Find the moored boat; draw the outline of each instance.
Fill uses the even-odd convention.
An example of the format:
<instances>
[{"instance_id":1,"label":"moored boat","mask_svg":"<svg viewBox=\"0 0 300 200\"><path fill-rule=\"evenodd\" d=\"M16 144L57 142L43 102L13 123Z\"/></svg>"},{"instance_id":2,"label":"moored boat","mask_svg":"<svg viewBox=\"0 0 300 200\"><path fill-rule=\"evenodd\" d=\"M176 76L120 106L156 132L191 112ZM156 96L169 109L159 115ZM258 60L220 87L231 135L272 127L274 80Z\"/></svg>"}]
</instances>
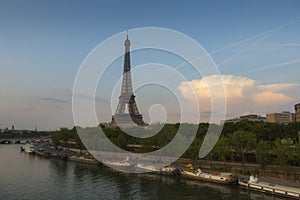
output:
<instances>
[{"instance_id":1,"label":"moored boat","mask_svg":"<svg viewBox=\"0 0 300 200\"><path fill-rule=\"evenodd\" d=\"M30 154L34 154L35 152L35 146L31 144L27 144L23 146L24 152Z\"/></svg>"},{"instance_id":2,"label":"moored boat","mask_svg":"<svg viewBox=\"0 0 300 200\"><path fill-rule=\"evenodd\" d=\"M101 162L103 163L103 164L111 168L120 170L124 170L131 167L132 166L129 162L125 161L118 161L106 160Z\"/></svg>"},{"instance_id":3,"label":"moored boat","mask_svg":"<svg viewBox=\"0 0 300 200\"><path fill-rule=\"evenodd\" d=\"M160 174L175 175L180 175L180 171L176 168L169 166L165 167L160 169Z\"/></svg>"},{"instance_id":4,"label":"moored boat","mask_svg":"<svg viewBox=\"0 0 300 200\"><path fill-rule=\"evenodd\" d=\"M123 171L121 170L125 170L128 169L132 167L132 165L133 164L129 163L129 158L128 156L124 159L126 160L118 160L108 159L101 161L103 164L111 168L117 169Z\"/></svg>"},{"instance_id":5,"label":"moored boat","mask_svg":"<svg viewBox=\"0 0 300 200\"><path fill-rule=\"evenodd\" d=\"M146 171L152 173L168 175L178 175L180 173L179 170L173 167L169 166L161 168L158 168L152 165L138 164L137 163L136 168L139 170Z\"/></svg>"},{"instance_id":6,"label":"moored boat","mask_svg":"<svg viewBox=\"0 0 300 200\"><path fill-rule=\"evenodd\" d=\"M237 183L237 179L235 175L231 173L222 173L218 174L212 173L202 172L202 170L200 169L195 170L197 171L193 171L181 170L180 172L182 177L199 180L223 184L228 184L228 185Z\"/></svg>"},{"instance_id":7,"label":"moored boat","mask_svg":"<svg viewBox=\"0 0 300 200\"><path fill-rule=\"evenodd\" d=\"M257 177L255 176L250 176L249 179L241 178L240 178L238 182L239 186L249 189L258 191L266 193L270 193L276 195L287 197L291 198L300 199L300 188L293 187L280 185L262 181L259 181Z\"/></svg>"}]
</instances>

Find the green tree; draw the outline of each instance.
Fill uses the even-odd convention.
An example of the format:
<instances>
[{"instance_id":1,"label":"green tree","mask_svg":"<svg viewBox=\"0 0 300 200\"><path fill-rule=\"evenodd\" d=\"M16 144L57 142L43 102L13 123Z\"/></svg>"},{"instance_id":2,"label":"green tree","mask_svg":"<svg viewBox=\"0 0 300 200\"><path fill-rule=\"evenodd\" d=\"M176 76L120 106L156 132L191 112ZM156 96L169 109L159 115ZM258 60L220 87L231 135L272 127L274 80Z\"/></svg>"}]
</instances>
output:
<instances>
[{"instance_id":1,"label":"green tree","mask_svg":"<svg viewBox=\"0 0 300 200\"><path fill-rule=\"evenodd\" d=\"M120 134L116 139L116 145L123 149L125 149L127 146L127 141L126 137L122 134Z\"/></svg>"},{"instance_id":2,"label":"green tree","mask_svg":"<svg viewBox=\"0 0 300 200\"><path fill-rule=\"evenodd\" d=\"M264 170L267 164L268 165L270 163L271 157L271 153L270 155L271 149L271 148L269 144L266 141L260 140L255 150L256 158L257 163L260 164L262 170Z\"/></svg>"},{"instance_id":3,"label":"green tree","mask_svg":"<svg viewBox=\"0 0 300 200\"><path fill-rule=\"evenodd\" d=\"M294 150L291 148L289 143L287 142L283 142L278 138L277 138L274 143L274 146L272 150L273 155L275 155L275 163L281 167L285 174L286 177L287 173L287 169L289 168L289 162L293 159L294 155Z\"/></svg>"},{"instance_id":4,"label":"green tree","mask_svg":"<svg viewBox=\"0 0 300 200\"><path fill-rule=\"evenodd\" d=\"M216 156L216 149L215 149L217 141L218 141L218 135L212 132L207 134L205 139L203 140L204 144L201 146L200 154L203 153L201 154L209 153L205 156L205 160L206 159L210 161L210 165L212 168L212 162ZM201 151L202 149L203 151L202 153Z\"/></svg>"},{"instance_id":5,"label":"green tree","mask_svg":"<svg viewBox=\"0 0 300 200\"><path fill-rule=\"evenodd\" d=\"M230 156L230 142L228 138L226 137L221 137L216 144L214 148L215 156L216 156L218 160L220 160L224 162L226 161L226 157L229 156Z\"/></svg>"},{"instance_id":6,"label":"green tree","mask_svg":"<svg viewBox=\"0 0 300 200\"><path fill-rule=\"evenodd\" d=\"M77 131L76 127L75 127L70 131L72 132L72 136L70 137L73 137L79 149L81 150L85 149L85 147Z\"/></svg>"},{"instance_id":7,"label":"green tree","mask_svg":"<svg viewBox=\"0 0 300 200\"><path fill-rule=\"evenodd\" d=\"M60 143L61 138L61 134L60 131L55 131L51 134L51 138L54 145L55 146L57 147Z\"/></svg>"},{"instance_id":8,"label":"green tree","mask_svg":"<svg viewBox=\"0 0 300 200\"><path fill-rule=\"evenodd\" d=\"M64 146L66 147L66 143L71 137L72 133L69 129L68 131L68 128L60 128L60 131L61 137L60 137L63 142L64 142Z\"/></svg>"},{"instance_id":9,"label":"green tree","mask_svg":"<svg viewBox=\"0 0 300 200\"><path fill-rule=\"evenodd\" d=\"M300 144L297 144L296 147L295 156L296 162L299 167L300 163Z\"/></svg>"},{"instance_id":10,"label":"green tree","mask_svg":"<svg viewBox=\"0 0 300 200\"><path fill-rule=\"evenodd\" d=\"M200 144L196 144L190 147L189 148L187 151L187 156L194 161L197 161L198 160L198 156L200 147Z\"/></svg>"},{"instance_id":11,"label":"green tree","mask_svg":"<svg viewBox=\"0 0 300 200\"><path fill-rule=\"evenodd\" d=\"M252 133L247 131L241 130L237 131L235 131L231 137L230 140L231 145L234 151L237 152L240 157L241 157L243 166L245 167L246 161L246 154L255 149L256 145L256 138L255 134Z\"/></svg>"},{"instance_id":12,"label":"green tree","mask_svg":"<svg viewBox=\"0 0 300 200\"><path fill-rule=\"evenodd\" d=\"M192 143L186 151L183 156L184 157L192 159L193 161L197 161L199 159L198 155L199 157L199 151L203 141L200 139L196 137L195 137ZM185 140L185 139L183 136L182 139L179 141Z\"/></svg>"}]
</instances>

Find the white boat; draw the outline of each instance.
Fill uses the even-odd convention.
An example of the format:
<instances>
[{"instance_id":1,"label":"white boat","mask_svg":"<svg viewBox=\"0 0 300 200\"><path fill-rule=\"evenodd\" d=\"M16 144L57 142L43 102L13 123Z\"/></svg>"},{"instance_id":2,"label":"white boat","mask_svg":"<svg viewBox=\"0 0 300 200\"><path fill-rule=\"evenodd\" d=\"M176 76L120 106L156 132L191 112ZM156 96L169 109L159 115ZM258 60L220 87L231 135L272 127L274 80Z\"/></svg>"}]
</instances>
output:
<instances>
[{"instance_id":1,"label":"white boat","mask_svg":"<svg viewBox=\"0 0 300 200\"><path fill-rule=\"evenodd\" d=\"M104 160L106 161L103 161L104 164L110 166L114 167L112 166L119 167L127 167L131 166L129 162L125 161L126 162L118 161Z\"/></svg>"},{"instance_id":2,"label":"white boat","mask_svg":"<svg viewBox=\"0 0 300 200\"><path fill-rule=\"evenodd\" d=\"M217 183L226 184L234 184L237 182L237 178L231 173L222 173L218 174L212 173L202 172L202 170L200 169L195 170L197 171L193 171L181 170L180 172L183 177L193 179L205 181Z\"/></svg>"},{"instance_id":3,"label":"white boat","mask_svg":"<svg viewBox=\"0 0 300 200\"><path fill-rule=\"evenodd\" d=\"M249 179L242 179L244 178L239 179L238 183L239 185L248 189L259 191L266 193L269 193L282 196L287 197L293 198L300 199L300 188L291 187L287 186L279 185L267 182L259 181L257 177L255 176L250 176Z\"/></svg>"},{"instance_id":4,"label":"white boat","mask_svg":"<svg viewBox=\"0 0 300 200\"><path fill-rule=\"evenodd\" d=\"M155 167L155 166L152 165L138 164L136 166L137 169L140 169L144 171L156 172L160 172L160 169Z\"/></svg>"},{"instance_id":5,"label":"white boat","mask_svg":"<svg viewBox=\"0 0 300 200\"><path fill-rule=\"evenodd\" d=\"M24 152L30 154L36 153L35 152L35 146L31 144L27 144L23 146Z\"/></svg>"},{"instance_id":6,"label":"white boat","mask_svg":"<svg viewBox=\"0 0 300 200\"><path fill-rule=\"evenodd\" d=\"M152 165L138 164L137 163L136 168L139 170L145 171L149 171L151 173L163 174L170 175L175 175L179 174L179 172L176 168L169 166L161 168L156 167Z\"/></svg>"},{"instance_id":7,"label":"white boat","mask_svg":"<svg viewBox=\"0 0 300 200\"><path fill-rule=\"evenodd\" d=\"M161 169L160 168L160 173L163 174L170 174L179 175L180 173L180 171L176 168L170 166L166 166L168 167L165 167Z\"/></svg>"},{"instance_id":8,"label":"white boat","mask_svg":"<svg viewBox=\"0 0 300 200\"><path fill-rule=\"evenodd\" d=\"M125 168L130 168L132 165L127 161L129 161L129 157L127 156L125 160L121 161L123 160L113 160L111 159L103 160L102 163L107 166L113 168L121 169L121 170Z\"/></svg>"}]
</instances>

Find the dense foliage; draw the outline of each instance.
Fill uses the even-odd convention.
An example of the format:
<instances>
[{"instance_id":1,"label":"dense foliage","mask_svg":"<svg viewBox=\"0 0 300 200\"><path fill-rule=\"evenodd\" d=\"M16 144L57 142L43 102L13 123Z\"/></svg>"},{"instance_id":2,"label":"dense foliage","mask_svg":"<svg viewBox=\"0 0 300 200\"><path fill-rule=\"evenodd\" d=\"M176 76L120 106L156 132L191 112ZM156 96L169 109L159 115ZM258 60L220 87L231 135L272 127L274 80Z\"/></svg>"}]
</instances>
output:
<instances>
[{"instance_id":1,"label":"dense foliage","mask_svg":"<svg viewBox=\"0 0 300 200\"><path fill-rule=\"evenodd\" d=\"M73 141L77 143L77 148L82 149L84 149L84 147L75 127L73 129L61 128L60 130L52 132L51 137L53 144L56 146L60 145L60 144L62 140L65 144L68 141Z\"/></svg>"},{"instance_id":2,"label":"dense foliage","mask_svg":"<svg viewBox=\"0 0 300 200\"><path fill-rule=\"evenodd\" d=\"M223 129L221 136L213 149L204 159L210 160L221 161L241 162L245 166L248 162L260 164L263 170L267 165L274 164L280 166L284 171L290 166L300 166L300 148L298 136L300 129L300 123L281 124L260 122L254 122L245 120L237 123L225 123ZM108 128L101 125L101 128L107 137L100 136L97 132L100 127L90 128L77 128L79 136L75 128L69 130L65 128L52 133L52 137L54 144L58 145L60 140L66 141L71 139L77 142L81 149L83 146L80 140L79 135L89 149L104 149L108 138L114 144L123 149L128 149L128 145L140 145L136 152L150 152L163 147L169 143L176 135L181 124L165 124L161 130L159 125L150 127L147 129L141 129L137 127L130 129L136 135L140 134L149 135L152 137L140 138L128 135L118 128ZM197 161L200 148L209 127L209 123L202 123L198 125L186 124L183 125L198 128L197 134L192 143L183 156ZM188 137L189 133L184 133ZM155 134L159 130L157 134Z\"/></svg>"}]
</instances>

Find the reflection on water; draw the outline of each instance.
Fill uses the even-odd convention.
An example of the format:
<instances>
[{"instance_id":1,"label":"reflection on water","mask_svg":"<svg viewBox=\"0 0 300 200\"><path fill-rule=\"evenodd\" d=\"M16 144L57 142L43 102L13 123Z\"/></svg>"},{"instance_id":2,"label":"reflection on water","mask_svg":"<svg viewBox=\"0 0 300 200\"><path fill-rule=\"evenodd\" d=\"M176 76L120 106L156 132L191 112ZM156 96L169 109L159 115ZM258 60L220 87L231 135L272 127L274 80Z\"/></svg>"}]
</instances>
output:
<instances>
[{"instance_id":1,"label":"reflection on water","mask_svg":"<svg viewBox=\"0 0 300 200\"><path fill-rule=\"evenodd\" d=\"M263 199L272 200L281 198L245 190L237 187L232 187L197 181L184 179L177 177L163 176L152 174L127 174L115 171L106 167L62 161L64 160L42 158L19 152L19 145L0 145L0 200L5 199L9 200L14 199L94 199L206 199L251 199L256 200Z\"/></svg>"}]
</instances>

